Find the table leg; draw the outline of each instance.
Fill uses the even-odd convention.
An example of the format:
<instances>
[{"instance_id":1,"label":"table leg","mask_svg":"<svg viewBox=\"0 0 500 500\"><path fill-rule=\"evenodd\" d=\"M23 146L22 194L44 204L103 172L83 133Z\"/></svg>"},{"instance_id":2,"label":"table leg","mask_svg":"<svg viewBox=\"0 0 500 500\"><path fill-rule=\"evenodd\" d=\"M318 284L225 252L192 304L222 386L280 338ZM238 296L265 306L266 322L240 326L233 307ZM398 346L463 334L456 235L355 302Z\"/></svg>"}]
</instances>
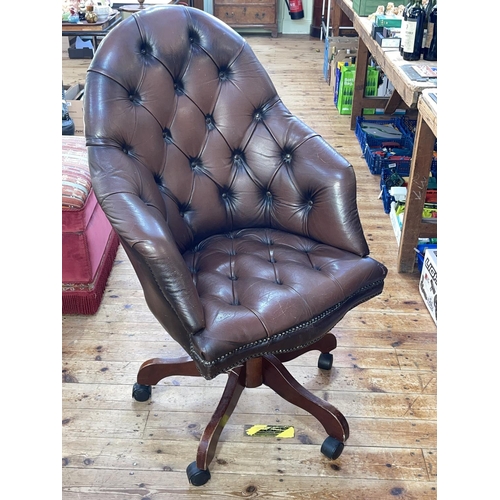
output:
<instances>
[{"instance_id":1,"label":"table leg","mask_svg":"<svg viewBox=\"0 0 500 500\"><path fill-rule=\"evenodd\" d=\"M332 36L339 36L340 30L340 25L342 17L342 9L335 0L334 1L332 9Z\"/></svg>"},{"instance_id":2,"label":"table leg","mask_svg":"<svg viewBox=\"0 0 500 500\"><path fill-rule=\"evenodd\" d=\"M417 119L417 125L409 178L403 224L399 249L397 267L400 273L413 272L415 257L415 249L419 237L428 237L436 234L436 224L422 224L422 213L424 205L434 148L435 136L419 112ZM429 226L428 231L425 231L425 225Z\"/></svg>"},{"instance_id":3,"label":"table leg","mask_svg":"<svg viewBox=\"0 0 500 500\"><path fill-rule=\"evenodd\" d=\"M360 37L359 39L358 46L358 53L356 59L356 67L353 98L350 129L354 130L356 126L356 118L362 115L363 109L363 102L366 85L368 61L370 54L367 47Z\"/></svg>"}]
</instances>

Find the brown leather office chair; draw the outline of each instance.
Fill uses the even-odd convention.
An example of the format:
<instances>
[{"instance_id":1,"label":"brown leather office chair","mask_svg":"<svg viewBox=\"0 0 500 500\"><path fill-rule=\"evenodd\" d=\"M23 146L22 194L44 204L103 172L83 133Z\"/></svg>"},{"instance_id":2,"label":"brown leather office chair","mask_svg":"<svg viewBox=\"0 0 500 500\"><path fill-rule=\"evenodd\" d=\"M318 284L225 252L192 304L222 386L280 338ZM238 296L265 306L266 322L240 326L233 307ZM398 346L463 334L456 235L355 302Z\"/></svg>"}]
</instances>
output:
<instances>
[{"instance_id":1,"label":"brown leather office chair","mask_svg":"<svg viewBox=\"0 0 500 500\"><path fill-rule=\"evenodd\" d=\"M214 456L218 438L244 388L267 385L279 395L315 416L328 434L320 451L333 460L340 455L350 432L345 418L335 407L310 393L293 378L282 363L313 349L320 352L318 368L330 370L336 339L330 331L351 308L381 293L387 268L370 257L357 211L355 174L351 165L312 130L290 113L278 96L272 82L245 40L222 22L205 12L188 7L169 6L147 9L125 19L101 43L87 73L84 105L86 137L93 187L103 209L115 229L141 283L150 310L172 338L183 347L187 355L182 359L155 358L142 364L132 393L136 400L149 399L152 387L165 377L177 375L214 377L222 373L229 375L225 391L201 439L196 460L186 468L190 483L200 486L210 480L209 464Z\"/></svg>"}]
</instances>

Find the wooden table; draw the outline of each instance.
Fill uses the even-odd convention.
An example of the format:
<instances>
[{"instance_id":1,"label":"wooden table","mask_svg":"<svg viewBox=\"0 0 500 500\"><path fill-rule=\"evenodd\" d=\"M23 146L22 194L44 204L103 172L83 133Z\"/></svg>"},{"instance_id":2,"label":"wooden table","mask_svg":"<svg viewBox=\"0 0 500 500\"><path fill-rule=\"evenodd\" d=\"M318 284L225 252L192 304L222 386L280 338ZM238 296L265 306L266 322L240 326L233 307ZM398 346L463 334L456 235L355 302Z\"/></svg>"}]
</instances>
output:
<instances>
[{"instance_id":1,"label":"wooden table","mask_svg":"<svg viewBox=\"0 0 500 500\"><path fill-rule=\"evenodd\" d=\"M114 9L113 11L106 21L91 23L84 21L80 21L77 23L62 22L62 37L72 37L81 36L91 38L94 50L94 53L97 48L99 43L99 39L107 35L122 19L120 13Z\"/></svg>"},{"instance_id":2,"label":"wooden table","mask_svg":"<svg viewBox=\"0 0 500 500\"><path fill-rule=\"evenodd\" d=\"M398 272L413 272L415 257L415 248L420 237L437 237L437 223L427 222L422 221L422 215L433 154L435 141L437 137L437 89L428 89L423 91L417 103L418 113L414 147L410 169L410 176L408 184L402 231L397 260ZM436 95L436 101L432 97Z\"/></svg>"},{"instance_id":3,"label":"wooden table","mask_svg":"<svg viewBox=\"0 0 500 500\"><path fill-rule=\"evenodd\" d=\"M410 79L402 68L403 65L428 65L437 66L437 62L429 62L424 60L416 61L404 61L398 49L384 49L371 37L371 30L372 22L366 17L360 17L353 10L351 0L330 0L334 3L332 17L332 31L334 36L338 36L342 11L350 19L356 32L358 33L359 41L358 53L356 61L356 72L351 121L351 130L355 129L357 116L361 116L364 108L383 108L386 114L392 115L403 103L410 109L416 109L419 96L423 90L435 87L436 83L432 81L421 82ZM365 97L364 92L366 84L366 68L368 64L370 55L372 55L395 89L390 98L372 97Z\"/></svg>"},{"instance_id":4,"label":"wooden table","mask_svg":"<svg viewBox=\"0 0 500 500\"><path fill-rule=\"evenodd\" d=\"M341 17L343 12L350 20L359 37L358 54L356 60L356 70L350 129L354 130L356 126L356 117L363 115L363 108L383 108L386 115L391 115L399 108L408 109L407 113L413 113L417 118L417 128L412 158L403 225L398 252L398 273L413 272L415 258L415 248L420 237L437 237L437 224L422 223L422 214L435 141L437 134L437 104L431 99L430 94L437 86L436 80L419 81L411 79L401 66L407 65L420 66L437 66L437 61L431 62L422 59L418 61L405 61L400 54L398 49L383 49L371 36L372 21L365 17L358 16L353 10L351 0L328 0L334 2L332 14L332 34L338 37ZM391 96L387 98L364 96L366 84L366 70L371 55L393 85L395 90Z\"/></svg>"}]
</instances>

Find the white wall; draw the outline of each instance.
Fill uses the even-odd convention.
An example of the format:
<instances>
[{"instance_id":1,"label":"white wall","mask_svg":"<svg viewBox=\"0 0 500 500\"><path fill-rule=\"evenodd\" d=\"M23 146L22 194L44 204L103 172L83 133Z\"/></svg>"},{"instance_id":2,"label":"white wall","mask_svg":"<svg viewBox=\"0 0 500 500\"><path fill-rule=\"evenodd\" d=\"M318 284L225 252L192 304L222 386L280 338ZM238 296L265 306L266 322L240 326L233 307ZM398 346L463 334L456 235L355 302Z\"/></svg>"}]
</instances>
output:
<instances>
[{"instance_id":1,"label":"white wall","mask_svg":"<svg viewBox=\"0 0 500 500\"><path fill-rule=\"evenodd\" d=\"M292 20L288 12L288 8L284 0L278 0L279 8L279 32L286 34L309 34L312 21L313 9L313 0L302 0L302 2L304 13L304 18L297 20Z\"/></svg>"}]
</instances>

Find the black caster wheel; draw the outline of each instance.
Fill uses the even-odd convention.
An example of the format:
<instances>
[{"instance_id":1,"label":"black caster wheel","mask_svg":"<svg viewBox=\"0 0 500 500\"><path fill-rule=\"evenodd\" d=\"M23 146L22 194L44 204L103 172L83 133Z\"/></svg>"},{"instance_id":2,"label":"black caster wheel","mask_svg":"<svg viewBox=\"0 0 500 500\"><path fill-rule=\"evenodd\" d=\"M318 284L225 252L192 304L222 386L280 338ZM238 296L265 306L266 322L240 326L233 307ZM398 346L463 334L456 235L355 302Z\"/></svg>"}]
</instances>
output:
<instances>
[{"instance_id":1,"label":"black caster wheel","mask_svg":"<svg viewBox=\"0 0 500 500\"><path fill-rule=\"evenodd\" d=\"M332 368L333 360L333 355L330 353L321 353L318 360L318 368L325 370L329 370Z\"/></svg>"},{"instance_id":2,"label":"black caster wheel","mask_svg":"<svg viewBox=\"0 0 500 500\"><path fill-rule=\"evenodd\" d=\"M192 462L187 468L186 470L189 482L194 486L201 486L207 483L211 479L211 475L208 469L204 470L197 468L196 462Z\"/></svg>"},{"instance_id":3,"label":"black caster wheel","mask_svg":"<svg viewBox=\"0 0 500 500\"><path fill-rule=\"evenodd\" d=\"M132 396L136 401L143 402L148 400L151 396L151 386L139 384L140 383L135 383L133 387Z\"/></svg>"},{"instance_id":4,"label":"black caster wheel","mask_svg":"<svg viewBox=\"0 0 500 500\"><path fill-rule=\"evenodd\" d=\"M330 459L334 460L338 458L341 454L344 448L344 443L330 436L326 438L321 447L321 453Z\"/></svg>"}]
</instances>

